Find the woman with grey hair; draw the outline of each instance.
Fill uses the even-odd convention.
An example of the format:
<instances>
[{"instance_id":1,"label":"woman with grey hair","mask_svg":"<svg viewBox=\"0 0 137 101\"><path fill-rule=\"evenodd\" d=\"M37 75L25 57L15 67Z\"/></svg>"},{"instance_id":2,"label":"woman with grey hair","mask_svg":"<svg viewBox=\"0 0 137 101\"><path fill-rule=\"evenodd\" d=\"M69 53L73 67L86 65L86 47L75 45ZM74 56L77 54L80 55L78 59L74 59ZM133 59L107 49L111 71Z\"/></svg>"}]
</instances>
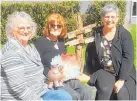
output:
<instances>
[{"instance_id":1,"label":"woman with grey hair","mask_svg":"<svg viewBox=\"0 0 137 101\"><path fill-rule=\"evenodd\" d=\"M31 45L28 41L32 39L36 32L36 24L28 14L24 12L15 12L9 16L8 19L6 27L6 32L8 40L7 41L3 47L1 53L2 51L1 64L1 100L7 101L10 100L15 100L13 101L22 100L72 100L72 98L70 94L66 91L62 89L56 89L58 90L51 89L49 90L45 81L47 79L43 74L43 70L44 68L41 62L40 56L39 55L36 49L32 43Z\"/></svg>"},{"instance_id":2,"label":"woman with grey hair","mask_svg":"<svg viewBox=\"0 0 137 101\"><path fill-rule=\"evenodd\" d=\"M122 25L118 25L117 23L119 18L119 10L117 6L113 4L106 4L102 9L101 15L103 24L104 25L99 27L94 30L95 41L91 43L88 44L86 51L86 67L91 75L91 77L89 81L89 85L93 85L96 86L97 90L96 99L99 100L108 100L113 99L114 101L114 96L115 94L115 99L122 100L135 100L136 98L136 74L135 69L133 63L133 56L134 56L132 39L130 34L128 30L125 29Z\"/></svg>"}]
</instances>

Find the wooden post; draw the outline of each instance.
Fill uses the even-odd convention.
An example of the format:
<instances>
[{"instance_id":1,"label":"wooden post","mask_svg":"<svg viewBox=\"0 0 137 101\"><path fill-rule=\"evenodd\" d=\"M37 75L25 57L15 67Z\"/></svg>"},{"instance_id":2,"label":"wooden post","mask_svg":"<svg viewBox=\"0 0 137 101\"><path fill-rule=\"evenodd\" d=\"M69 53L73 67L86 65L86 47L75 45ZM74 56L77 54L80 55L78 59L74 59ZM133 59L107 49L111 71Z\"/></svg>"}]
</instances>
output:
<instances>
[{"instance_id":1,"label":"wooden post","mask_svg":"<svg viewBox=\"0 0 137 101\"><path fill-rule=\"evenodd\" d=\"M78 39L79 44L76 45L76 56L78 60L80 65L80 70L82 74L83 72L84 67L83 56L83 49L84 37L83 36L84 32L81 30L79 30L83 28L83 21L82 21L80 13L78 13L77 20L78 27L77 25L79 31L76 33L77 41Z\"/></svg>"},{"instance_id":2,"label":"wooden post","mask_svg":"<svg viewBox=\"0 0 137 101\"><path fill-rule=\"evenodd\" d=\"M75 30L70 32L67 34L67 38L69 39L66 43L65 41L65 45L74 46L76 46L76 51L75 49L76 56L80 64L80 71L83 72L84 66L83 50L83 44L86 44L90 42L94 41L94 37L85 37L84 39L84 34L88 33L92 31L92 28L96 26L96 24L91 24L87 26L83 27L83 24L80 14L78 14L77 21L77 28L79 28Z\"/></svg>"}]
</instances>

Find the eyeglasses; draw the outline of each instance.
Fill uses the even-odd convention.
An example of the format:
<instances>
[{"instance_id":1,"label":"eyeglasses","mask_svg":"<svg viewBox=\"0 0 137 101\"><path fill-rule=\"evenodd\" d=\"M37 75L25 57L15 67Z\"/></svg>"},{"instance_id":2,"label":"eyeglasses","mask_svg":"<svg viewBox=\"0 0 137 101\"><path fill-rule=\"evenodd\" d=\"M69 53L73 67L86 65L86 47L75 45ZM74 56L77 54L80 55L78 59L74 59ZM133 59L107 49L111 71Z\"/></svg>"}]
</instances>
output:
<instances>
[{"instance_id":1,"label":"eyeglasses","mask_svg":"<svg viewBox=\"0 0 137 101\"><path fill-rule=\"evenodd\" d=\"M56 24L58 25L53 24L49 24L50 27L56 29L54 28L61 29L62 27L62 25Z\"/></svg>"},{"instance_id":2,"label":"eyeglasses","mask_svg":"<svg viewBox=\"0 0 137 101\"><path fill-rule=\"evenodd\" d=\"M18 30L21 32L25 32L26 29L28 32L31 32L33 28L32 26L27 26L29 27L20 26L22 27L18 27Z\"/></svg>"},{"instance_id":3,"label":"eyeglasses","mask_svg":"<svg viewBox=\"0 0 137 101\"><path fill-rule=\"evenodd\" d=\"M104 16L105 19L109 19L110 18L114 19L118 17L119 16Z\"/></svg>"}]
</instances>

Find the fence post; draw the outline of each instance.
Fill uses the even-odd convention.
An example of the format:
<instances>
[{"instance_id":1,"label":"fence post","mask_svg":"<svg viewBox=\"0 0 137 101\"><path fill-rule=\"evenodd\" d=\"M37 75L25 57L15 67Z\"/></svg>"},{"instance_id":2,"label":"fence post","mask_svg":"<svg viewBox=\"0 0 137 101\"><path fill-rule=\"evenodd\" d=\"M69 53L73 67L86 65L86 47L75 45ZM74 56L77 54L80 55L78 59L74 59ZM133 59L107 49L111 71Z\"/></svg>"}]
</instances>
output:
<instances>
[{"instance_id":1,"label":"fence post","mask_svg":"<svg viewBox=\"0 0 137 101\"><path fill-rule=\"evenodd\" d=\"M80 66L80 72L83 73L84 66L83 55L83 49L84 37L83 36L84 32L80 29L83 29L83 23L80 13L78 13L77 16L77 29L81 31L78 31L78 33L76 33L77 41L78 39L80 43L76 45L76 56L79 62Z\"/></svg>"}]
</instances>

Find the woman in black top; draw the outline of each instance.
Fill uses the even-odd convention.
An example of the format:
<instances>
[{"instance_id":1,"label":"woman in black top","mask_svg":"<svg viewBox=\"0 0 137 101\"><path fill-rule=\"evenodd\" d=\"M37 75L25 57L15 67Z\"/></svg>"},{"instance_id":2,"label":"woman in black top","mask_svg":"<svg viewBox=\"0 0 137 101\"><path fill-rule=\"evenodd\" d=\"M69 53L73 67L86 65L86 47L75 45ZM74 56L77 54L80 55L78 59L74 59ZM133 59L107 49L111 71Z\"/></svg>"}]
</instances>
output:
<instances>
[{"instance_id":1,"label":"woman in black top","mask_svg":"<svg viewBox=\"0 0 137 101\"><path fill-rule=\"evenodd\" d=\"M35 45L37 49L40 54L42 63L43 63L44 67L44 75L46 76L48 72L49 71L51 66L50 62L52 61L52 57L53 58L59 54L66 53L66 51L64 43L64 37L66 36L67 32L66 25L65 25L63 17L59 14L57 13L53 13L48 17L47 24L44 29L43 32L44 37L37 39ZM75 100L91 100L91 88L83 84L78 80L74 79L63 82L65 83L63 88L69 92L72 96L74 101Z\"/></svg>"},{"instance_id":2,"label":"woman in black top","mask_svg":"<svg viewBox=\"0 0 137 101\"><path fill-rule=\"evenodd\" d=\"M96 100L104 100L115 99L113 98L114 96L112 95L116 95L117 99L120 100L135 100L136 98L136 74L135 69L133 65L133 48L132 39L129 32L122 26L118 26L117 24L118 20L118 13L119 11L116 5L112 4L108 4L103 7L101 12L102 16L103 26L97 28L94 32L95 37L95 41L93 43L89 43L87 47L86 54L86 66L88 70L91 75L91 79L89 80L89 84L92 85L96 86L97 90Z\"/></svg>"}]
</instances>

